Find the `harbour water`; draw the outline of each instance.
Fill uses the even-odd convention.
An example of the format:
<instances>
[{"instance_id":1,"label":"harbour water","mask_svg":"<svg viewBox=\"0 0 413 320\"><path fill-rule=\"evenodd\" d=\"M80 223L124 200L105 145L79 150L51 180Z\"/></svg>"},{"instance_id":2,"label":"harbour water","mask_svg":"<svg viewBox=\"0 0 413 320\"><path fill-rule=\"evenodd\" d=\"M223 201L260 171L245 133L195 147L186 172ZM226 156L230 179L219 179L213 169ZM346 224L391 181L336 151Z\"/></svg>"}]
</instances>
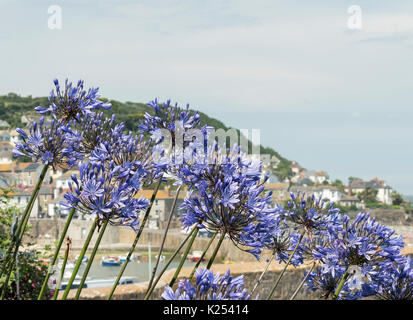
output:
<instances>
[{"instance_id":1,"label":"harbour water","mask_svg":"<svg viewBox=\"0 0 413 320\"><path fill-rule=\"evenodd\" d=\"M136 282L144 282L149 280L151 274L156 261L154 257L151 258L151 267L149 266L149 262L144 259L133 260L129 262L123 274L123 278L134 278ZM122 264L118 266L103 266L100 259L95 259L92 264L87 279L90 280L103 279L107 280L111 279L115 280L122 266ZM71 275L72 269L69 267L74 264L68 264L68 268L66 268L65 276L62 281L63 283L67 281ZM178 257L168 266L168 270L177 267L180 261L180 257ZM86 267L86 263L82 263L78 271L77 279L82 276ZM165 261L160 261L159 264L157 274L163 269L168 259L163 260ZM196 264L187 260L184 264L184 266L193 266Z\"/></svg>"}]
</instances>

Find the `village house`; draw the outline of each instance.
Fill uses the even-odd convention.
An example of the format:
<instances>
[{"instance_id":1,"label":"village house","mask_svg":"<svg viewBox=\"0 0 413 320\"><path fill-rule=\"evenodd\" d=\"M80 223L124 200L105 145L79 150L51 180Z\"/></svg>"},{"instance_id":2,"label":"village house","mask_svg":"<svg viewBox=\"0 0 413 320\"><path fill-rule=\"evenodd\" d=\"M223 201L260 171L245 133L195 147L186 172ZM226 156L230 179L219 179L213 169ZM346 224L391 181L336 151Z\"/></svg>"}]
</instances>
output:
<instances>
[{"instance_id":1,"label":"village house","mask_svg":"<svg viewBox=\"0 0 413 320\"><path fill-rule=\"evenodd\" d=\"M12 152L14 147L13 146L10 142L1 140L3 141L0 141L0 164L5 164L12 163L13 161L13 152Z\"/></svg>"},{"instance_id":2,"label":"village house","mask_svg":"<svg viewBox=\"0 0 413 320\"><path fill-rule=\"evenodd\" d=\"M295 193L298 191L307 193L306 194L306 195L310 195L314 194L315 197L318 198L321 196L322 199L337 203L339 203L343 196L343 194L340 190L340 189L334 186L326 185L321 185L319 186L309 186L305 187L299 186L293 186L291 187L291 191Z\"/></svg>"},{"instance_id":3,"label":"village house","mask_svg":"<svg viewBox=\"0 0 413 320\"><path fill-rule=\"evenodd\" d=\"M64 173L60 171L59 170L57 174L54 174L54 176L53 180L55 183L56 190L57 189L59 190L64 189L69 189L69 183L73 183L73 181L71 177L73 174L77 174L78 176L78 172L75 170L69 170Z\"/></svg>"},{"instance_id":4,"label":"village house","mask_svg":"<svg viewBox=\"0 0 413 320\"><path fill-rule=\"evenodd\" d=\"M369 181L358 180L354 180L350 183L346 189L347 193L356 195L364 191L368 187L370 187L377 190L377 201L384 204L391 205L392 201L391 195L393 190L384 180L379 180L378 178L374 178Z\"/></svg>"},{"instance_id":5,"label":"village house","mask_svg":"<svg viewBox=\"0 0 413 320\"><path fill-rule=\"evenodd\" d=\"M15 172L17 177L17 183L15 184L22 186L34 186L38 180L43 169L44 164L34 163L26 163L26 165L21 165L15 168ZM48 169L45 176L44 181L45 185L50 183L50 171Z\"/></svg>"},{"instance_id":6,"label":"village house","mask_svg":"<svg viewBox=\"0 0 413 320\"><path fill-rule=\"evenodd\" d=\"M22 212L26 207L29 202L31 195L31 193L17 188L15 188L10 192L6 194L10 197L8 203L2 204L4 203L0 204L3 210L4 209L14 207L19 211ZM38 199L35 199L33 207L30 216L30 218L37 218L38 216Z\"/></svg>"},{"instance_id":7,"label":"village house","mask_svg":"<svg viewBox=\"0 0 413 320\"><path fill-rule=\"evenodd\" d=\"M9 142L11 142L11 138L10 133L8 130L0 130L0 141Z\"/></svg>"},{"instance_id":8,"label":"village house","mask_svg":"<svg viewBox=\"0 0 413 320\"><path fill-rule=\"evenodd\" d=\"M9 130L10 142L11 143L14 145L18 142L22 142L23 140L20 134L15 130L11 130L10 132Z\"/></svg>"},{"instance_id":9,"label":"village house","mask_svg":"<svg viewBox=\"0 0 413 320\"><path fill-rule=\"evenodd\" d=\"M52 198L46 202L47 212L47 216L49 217L53 217L56 215L61 218L65 218L69 215L70 211L69 209L66 209L61 206L61 202L64 202L64 195L65 193L71 191L68 189L62 190L62 192L57 194L56 189L54 189L54 193ZM74 217L74 218L78 218L80 214L76 213L75 212Z\"/></svg>"},{"instance_id":10,"label":"village house","mask_svg":"<svg viewBox=\"0 0 413 320\"><path fill-rule=\"evenodd\" d=\"M320 198L345 206L349 206L353 205L357 207L357 208L361 208L362 206L361 202L355 197L349 196L345 194L338 188L334 186L327 185L307 186L299 186L295 185L291 186L290 190L288 192L288 183L277 183L273 184L265 184L265 191L272 191L272 199L274 203L278 203L283 202L290 199L290 192L297 193L297 191L303 192L307 195L312 195L313 193L316 198L322 197Z\"/></svg>"},{"instance_id":11,"label":"village house","mask_svg":"<svg viewBox=\"0 0 413 320\"><path fill-rule=\"evenodd\" d=\"M3 120L0 120L0 128L9 128L10 126L10 125L7 121Z\"/></svg>"},{"instance_id":12,"label":"village house","mask_svg":"<svg viewBox=\"0 0 413 320\"><path fill-rule=\"evenodd\" d=\"M272 193L272 201L274 201L274 203L278 202L282 202L290 198L290 193L288 192L288 188L289 184L284 182L282 183L268 183L264 184L265 191L271 191Z\"/></svg>"},{"instance_id":13,"label":"village house","mask_svg":"<svg viewBox=\"0 0 413 320\"><path fill-rule=\"evenodd\" d=\"M158 190L154 203L149 214L148 223L148 227L154 229L161 229L165 227L169 217L170 211L172 207L175 195L175 193L170 191L170 187L167 187L163 190ZM181 191L178 197L176 205L174 210L173 217L171 228L175 228L180 215L179 208L183 201L187 192ZM152 196L154 190L142 190L137 193L137 198L143 197L149 200ZM141 216L145 215L145 211L141 212Z\"/></svg>"},{"instance_id":14,"label":"village house","mask_svg":"<svg viewBox=\"0 0 413 320\"><path fill-rule=\"evenodd\" d=\"M49 205L48 207L49 202L53 200L55 195L54 194L54 189L53 185L45 185L41 186L38 194L39 204L39 213L43 216L48 217L46 216L50 216L49 211Z\"/></svg>"}]
</instances>

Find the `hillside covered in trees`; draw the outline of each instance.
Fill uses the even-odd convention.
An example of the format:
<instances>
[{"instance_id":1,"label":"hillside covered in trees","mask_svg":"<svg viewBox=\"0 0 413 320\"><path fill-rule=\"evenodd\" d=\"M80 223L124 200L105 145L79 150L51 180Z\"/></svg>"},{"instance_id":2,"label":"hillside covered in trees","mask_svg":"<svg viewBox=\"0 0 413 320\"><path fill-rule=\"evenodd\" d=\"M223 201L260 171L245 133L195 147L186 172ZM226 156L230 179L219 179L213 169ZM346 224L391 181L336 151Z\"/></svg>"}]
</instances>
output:
<instances>
[{"instance_id":1,"label":"hillside covered in trees","mask_svg":"<svg viewBox=\"0 0 413 320\"><path fill-rule=\"evenodd\" d=\"M0 120L3 120L10 124L12 128L26 126L21 121L22 115L34 115L37 113L33 110L37 106L48 106L48 101L47 97L34 97L30 96L24 97L18 95L14 93L8 93L10 94L0 96ZM143 103L127 102L121 102L109 99L112 105L111 110L104 112L108 115L115 113L118 122L124 122L127 129L131 131L135 131L138 124L146 112L152 114L153 112L152 108ZM220 121L210 117L204 113L199 112L202 125L210 125L217 129L222 129L226 130L231 129ZM283 157L277 152L271 148L260 146L260 150L261 154L269 154L270 156L274 156L280 160L280 166L285 167L289 167L292 162ZM251 143L249 140L249 147L251 151ZM239 130L235 128L239 134Z\"/></svg>"}]
</instances>

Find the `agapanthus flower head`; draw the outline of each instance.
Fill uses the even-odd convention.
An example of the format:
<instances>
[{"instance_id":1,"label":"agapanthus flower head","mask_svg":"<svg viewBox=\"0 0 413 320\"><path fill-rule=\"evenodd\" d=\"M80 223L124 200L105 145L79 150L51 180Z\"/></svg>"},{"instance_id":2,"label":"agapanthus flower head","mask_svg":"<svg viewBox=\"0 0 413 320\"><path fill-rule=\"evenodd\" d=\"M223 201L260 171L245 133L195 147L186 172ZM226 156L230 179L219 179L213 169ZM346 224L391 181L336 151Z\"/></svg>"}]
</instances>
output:
<instances>
[{"instance_id":1,"label":"agapanthus flower head","mask_svg":"<svg viewBox=\"0 0 413 320\"><path fill-rule=\"evenodd\" d=\"M110 118L104 116L103 112L98 113L89 113L82 117L80 122L76 123L74 133L71 137L72 143L79 153L87 157L103 142L107 142L111 144L117 143L119 138L123 133L124 129L124 123L115 124L115 117L114 113Z\"/></svg>"},{"instance_id":2,"label":"agapanthus flower head","mask_svg":"<svg viewBox=\"0 0 413 320\"><path fill-rule=\"evenodd\" d=\"M222 161L206 165L196 173L193 191L189 192L181 207L185 210L182 220L187 227L197 223L199 228L205 228L211 232L219 232L227 235L235 245L251 247L248 251L258 257L263 244L257 240L257 234L264 233L270 214L276 211L272 206L271 193L264 194L264 187L261 178L261 171L257 171L252 174L250 168L255 167L254 162L244 159L242 154L234 155L227 154Z\"/></svg>"},{"instance_id":3,"label":"agapanthus flower head","mask_svg":"<svg viewBox=\"0 0 413 320\"><path fill-rule=\"evenodd\" d=\"M146 186L151 184L154 180L160 178L167 168L169 164L162 161L162 154L163 150L157 145L153 145L150 139L147 142L141 134L136 135L130 132L126 135L120 130L114 130L107 140L100 143L91 154L90 158L90 162L113 161L120 169L119 177L123 177L136 176L136 172L140 170L139 178Z\"/></svg>"},{"instance_id":4,"label":"agapanthus flower head","mask_svg":"<svg viewBox=\"0 0 413 320\"><path fill-rule=\"evenodd\" d=\"M112 160L107 163L101 162L80 163L79 168L79 177L72 175L73 184L70 184L70 191L64 195L65 201L61 202L62 207L68 209L75 208L80 212L84 214L96 214L100 223L108 219L111 225L124 225L129 226L136 230L139 224L139 214L149 206L148 200L143 198L137 198L137 194L141 186L140 180L145 174L144 170L135 170L134 174L123 176L124 167L115 165Z\"/></svg>"},{"instance_id":5,"label":"agapanthus flower head","mask_svg":"<svg viewBox=\"0 0 413 320\"><path fill-rule=\"evenodd\" d=\"M380 299L387 300L413 300L413 262L411 256L404 257L388 265L381 271L382 275L378 282L379 289L377 295Z\"/></svg>"},{"instance_id":6,"label":"agapanthus flower head","mask_svg":"<svg viewBox=\"0 0 413 320\"><path fill-rule=\"evenodd\" d=\"M394 236L394 230L390 229L379 223L367 213L361 213L351 222L348 216L344 215L342 219L342 230L339 232L333 232L326 236L326 240L322 245L318 245L313 251L313 258L321 263L320 268L324 274L334 276L346 273L350 274L345 284L341 293L341 297L349 299L356 298L366 295L371 295L376 293L378 289L377 284L384 275L386 270L394 263L401 259L401 254L400 250L403 246L402 237Z\"/></svg>"},{"instance_id":7,"label":"agapanthus flower head","mask_svg":"<svg viewBox=\"0 0 413 320\"><path fill-rule=\"evenodd\" d=\"M182 123L182 129L186 130L197 127L200 121L200 117L197 111L193 112L189 110L189 105L187 105L185 109L180 108L177 104L171 106L171 101L167 99L166 103L158 103L158 99L156 99L147 104L149 107L153 108L154 114L153 116L146 112L143 120L138 127L141 132L146 132L152 134L159 134L159 130L165 129L169 131L174 139L174 135L178 128L176 127L177 123Z\"/></svg>"},{"instance_id":8,"label":"agapanthus flower head","mask_svg":"<svg viewBox=\"0 0 413 320\"><path fill-rule=\"evenodd\" d=\"M206 134L209 127L205 126L201 127L200 122L200 117L197 111L190 111L188 104L185 109L180 108L177 104L171 105L170 99L165 103L159 103L156 99L148 104L153 110L153 115L146 113L143 120L138 127L139 132L143 134L149 134L153 143L162 145L164 153L163 161L167 157L169 157L169 165L167 168L168 174L176 175L177 168L190 159L191 161L196 157L200 150L200 148L203 153L206 142Z\"/></svg>"},{"instance_id":9,"label":"agapanthus flower head","mask_svg":"<svg viewBox=\"0 0 413 320\"><path fill-rule=\"evenodd\" d=\"M305 193L298 192L295 194L290 192L291 199L284 211L284 215L299 228L304 229L307 233L312 234L339 226L339 209L335 208L333 203L327 202L320 197L316 198L314 194L306 197Z\"/></svg>"},{"instance_id":10,"label":"agapanthus flower head","mask_svg":"<svg viewBox=\"0 0 413 320\"><path fill-rule=\"evenodd\" d=\"M316 267L314 271L311 272L306 281L305 284L307 288L313 291L318 291L320 294L320 298L327 299L332 296L336 289L344 273L344 270L338 273L337 272L334 274L330 272L326 272L322 267Z\"/></svg>"},{"instance_id":11,"label":"agapanthus flower head","mask_svg":"<svg viewBox=\"0 0 413 320\"><path fill-rule=\"evenodd\" d=\"M244 286L244 280L243 275L233 278L231 275L229 269L222 277L219 273L215 274L211 270L205 269L198 269L195 274L196 276L196 283L194 287L187 279L181 280L175 293L170 286L166 286L162 298L165 300L249 300L250 296Z\"/></svg>"},{"instance_id":12,"label":"agapanthus flower head","mask_svg":"<svg viewBox=\"0 0 413 320\"><path fill-rule=\"evenodd\" d=\"M18 127L16 130L20 136L22 142L17 142L13 151L14 157L26 156L32 159L36 162L40 161L53 167L54 168L67 165L72 166L76 164L78 160L82 159L82 155L75 150L74 150L71 138L73 132L71 126L71 122L64 122L61 120L51 120L50 125L47 124L42 116L39 122L34 122L30 125L28 133Z\"/></svg>"},{"instance_id":13,"label":"agapanthus flower head","mask_svg":"<svg viewBox=\"0 0 413 320\"><path fill-rule=\"evenodd\" d=\"M98 94L99 88L91 88L87 90L84 89L84 84L83 80L78 80L76 87L66 79L64 88L60 87L59 81L55 78L54 83L55 87L51 92L49 98L49 107L47 108L39 106L34 109L39 113L44 114L51 113L53 117L64 121L75 120L80 121L80 116L84 116L100 109L110 109L111 105L110 103L99 100L100 95Z\"/></svg>"},{"instance_id":14,"label":"agapanthus flower head","mask_svg":"<svg viewBox=\"0 0 413 320\"><path fill-rule=\"evenodd\" d=\"M280 263L286 263L288 260L298 241L299 235L292 230L288 225L285 218L282 214L283 210L280 206L278 206L275 213L269 214L266 220L266 224L262 233L254 233L256 240L262 243L262 246L270 250L271 250L273 258ZM301 251L297 250L294 255L290 263L295 266L296 266L302 263Z\"/></svg>"}]
</instances>

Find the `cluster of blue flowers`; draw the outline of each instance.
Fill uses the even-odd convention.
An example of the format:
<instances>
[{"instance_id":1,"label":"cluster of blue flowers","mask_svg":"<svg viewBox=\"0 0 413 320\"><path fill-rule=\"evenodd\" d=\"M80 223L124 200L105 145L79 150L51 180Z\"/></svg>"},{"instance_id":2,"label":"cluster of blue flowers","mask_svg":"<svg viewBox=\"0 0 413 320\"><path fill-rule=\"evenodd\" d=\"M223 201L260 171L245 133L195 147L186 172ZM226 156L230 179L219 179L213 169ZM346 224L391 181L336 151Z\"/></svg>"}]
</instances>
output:
<instances>
[{"instance_id":1,"label":"cluster of blue flowers","mask_svg":"<svg viewBox=\"0 0 413 320\"><path fill-rule=\"evenodd\" d=\"M94 113L95 110L103 109L107 110L111 108L111 104L98 99L101 96L98 94L99 88L90 88L88 91L84 90L84 84L83 80L79 80L76 86L67 80L65 82L64 90L61 90L60 85L57 79L54 80L55 89L52 90L49 96L49 107L47 108L39 106L34 109L39 113L46 114L50 113L54 118L58 118L64 121L74 119L80 122L83 116Z\"/></svg>"},{"instance_id":2,"label":"cluster of blue flowers","mask_svg":"<svg viewBox=\"0 0 413 320\"><path fill-rule=\"evenodd\" d=\"M136 136L131 133L125 134L124 123L115 124L115 116L108 118L104 116L102 112L96 114L96 110L110 108L110 103L105 103L98 99L98 89L93 88L86 91L83 87L83 81L79 81L76 87L66 80L64 90L60 89L59 82L54 80L55 88L49 96L49 108L36 107L36 111L42 114L51 114L52 118L48 126L42 116L39 123L33 123L28 134L21 129L17 129L22 139L23 143L17 143L14 152L14 156L28 156L35 160L54 167L61 166L65 168L78 166L80 175L72 175L73 184L70 184L70 191L64 195L64 200L61 204L63 209L74 208L83 213L97 215L99 224L106 220L115 225L126 225L136 229L139 224L139 215L141 211L147 208L149 204L146 199L136 197L144 182L149 185L159 175L160 167L151 160L151 142L145 142L141 135Z\"/></svg>"},{"instance_id":3,"label":"cluster of blue flowers","mask_svg":"<svg viewBox=\"0 0 413 320\"><path fill-rule=\"evenodd\" d=\"M332 287L325 284L330 283L338 283L344 276L346 281L340 294L339 298L348 299L362 298L380 293L384 277L388 277L387 271L404 259L400 251L403 246L402 238L394 236L394 231L379 223L367 213L360 213L352 223L347 215L342 216L341 230L332 232L326 231L323 245L316 245L312 252L314 260L319 262L317 269L309 277L307 285L314 290L321 289L317 284L323 284L323 295L327 297L334 292Z\"/></svg>"},{"instance_id":4,"label":"cluster of blue flowers","mask_svg":"<svg viewBox=\"0 0 413 320\"><path fill-rule=\"evenodd\" d=\"M387 300L413 300L413 262L410 256L399 259L396 263L389 264L381 270L382 274L380 278L377 286L378 290L377 296L382 299Z\"/></svg>"},{"instance_id":5,"label":"cluster of blue flowers","mask_svg":"<svg viewBox=\"0 0 413 320\"><path fill-rule=\"evenodd\" d=\"M261 164L253 162L242 155L238 147L237 152L225 154L217 152L213 163L197 164L198 168L190 173L193 186L180 208L185 209L182 219L184 226L189 227L197 223L199 229L204 228L211 232L217 232L227 235L236 246L253 254L259 258L263 244L259 239L261 235L266 233L272 216L276 209L271 207L271 193L264 193L264 185L265 179L261 179L262 171Z\"/></svg>"},{"instance_id":6,"label":"cluster of blue flowers","mask_svg":"<svg viewBox=\"0 0 413 320\"><path fill-rule=\"evenodd\" d=\"M185 279L181 280L175 292L171 287L166 286L162 298L166 300L249 300L250 296L244 286L244 279L242 275L235 278L232 277L229 270L222 276L218 273L214 275L213 271L206 269L200 269L196 271L196 288L191 284L189 280Z\"/></svg>"},{"instance_id":7,"label":"cluster of blue flowers","mask_svg":"<svg viewBox=\"0 0 413 320\"><path fill-rule=\"evenodd\" d=\"M34 122L30 125L28 133L18 127L16 130L20 136L22 142L17 142L13 151L13 157L27 156L36 162L40 161L55 168L57 167L66 165L70 167L76 165L77 161L82 159L82 155L75 150L71 142L71 138L73 131L69 122L64 122L61 120L51 120L50 124L46 123L43 116L38 123Z\"/></svg>"},{"instance_id":8,"label":"cluster of blue flowers","mask_svg":"<svg viewBox=\"0 0 413 320\"><path fill-rule=\"evenodd\" d=\"M176 104L172 107L170 99L165 103L159 104L157 98L148 104L148 106L152 107L154 111L154 115L153 116L148 113L145 113L144 120L140 123L138 127L141 132L145 132L157 137L156 141L160 142L162 138L160 130L163 129L169 131L172 137L172 144L176 141L179 130L183 133L187 130L199 126L200 118L198 112L192 113L189 109L189 105L186 106L186 109L182 109Z\"/></svg>"},{"instance_id":9,"label":"cluster of blue flowers","mask_svg":"<svg viewBox=\"0 0 413 320\"><path fill-rule=\"evenodd\" d=\"M70 190L64 195L63 208L77 210L85 214L95 215L100 223L107 221L113 225L126 225L138 230L140 212L148 208L149 201L137 196L143 186L150 186L155 180L162 181L168 176L175 180L175 184L187 186L187 195L181 207L183 225L188 228L195 226L229 238L234 245L260 259L264 249L271 250L276 261L297 266L307 261L313 262L315 267L307 276L305 284L308 289L321 292L321 297L328 298L335 294L337 287L344 282L337 298L344 299L356 299L374 295L387 299L413 299L412 278L412 261L401 254L402 238L394 236L394 231L380 224L367 214L359 214L352 222L347 215L341 215L332 203L299 192L291 194L291 199L285 207L273 204L270 193L264 191L265 176L260 161L254 162L241 152L241 148L235 144L231 150L208 140L211 127L201 125L199 114L167 102L160 105L156 99L148 105L153 108L153 115L146 113L143 120L137 127L139 133L126 132L124 123L116 123L114 116L107 117L100 111L110 109L110 103L100 100L97 87L85 91L83 81L79 81L75 87L67 79L63 88L54 80L55 89L50 94L48 107L37 107L36 112L51 116L50 122L43 118L31 125L28 133L21 129L17 129L22 141L15 144L14 157L26 156L52 167L78 167L79 175L73 175ZM242 277L232 278L229 271L222 276L206 269L196 271L196 285L192 286L188 280L182 280L175 291L167 286L162 298L183 300L204 299L249 299ZM169 134L170 144L165 146L165 132Z\"/></svg>"},{"instance_id":10,"label":"cluster of blue flowers","mask_svg":"<svg viewBox=\"0 0 413 320\"><path fill-rule=\"evenodd\" d=\"M145 174L144 170L139 170L133 174L128 173L129 169L122 166L116 166L112 160L107 164L101 162L79 163L79 178L74 175L72 177L74 185L70 184L70 191L64 195L66 201L61 204L65 208L75 208L81 213L98 215L99 221L109 220L112 225L124 225L132 227L135 231L139 223L139 215L140 211L147 208L149 204L148 200L143 198L137 198L136 196L141 187L141 179Z\"/></svg>"}]
</instances>

